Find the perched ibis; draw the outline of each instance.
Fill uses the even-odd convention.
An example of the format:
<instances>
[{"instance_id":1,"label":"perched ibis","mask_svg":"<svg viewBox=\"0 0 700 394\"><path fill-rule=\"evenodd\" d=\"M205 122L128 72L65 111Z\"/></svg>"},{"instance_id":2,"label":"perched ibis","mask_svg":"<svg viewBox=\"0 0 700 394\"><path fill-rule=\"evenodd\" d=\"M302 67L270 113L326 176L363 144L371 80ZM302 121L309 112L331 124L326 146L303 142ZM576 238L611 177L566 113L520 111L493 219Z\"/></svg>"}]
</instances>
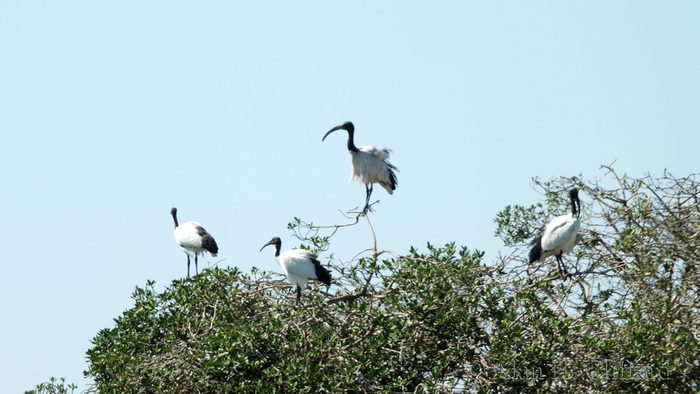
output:
<instances>
[{"instance_id":1,"label":"perched ibis","mask_svg":"<svg viewBox=\"0 0 700 394\"><path fill-rule=\"evenodd\" d=\"M562 254L571 252L576 244L580 242L582 236L578 232L580 228L580 222L578 218L580 214L580 201L578 197L578 189L574 188L569 191L569 195L571 204L571 213L557 217L550 222L542 229L538 233L534 239L530 242L531 249L529 253L529 264L537 261L544 262L547 257L554 255L557 261L560 274L565 278L568 274L562 260Z\"/></svg>"},{"instance_id":2,"label":"perched ibis","mask_svg":"<svg viewBox=\"0 0 700 394\"><path fill-rule=\"evenodd\" d=\"M335 131L342 129L348 132L348 140L347 145L352 163L352 171L350 179L351 183L357 179L364 183L366 187L366 202L363 212L367 212L369 208L370 197L372 192L374 183L379 183L391 195L396 188L398 183L395 171L399 172L396 167L389 163L388 159L391 151L388 149L378 149L372 145L356 147L354 143L354 127L353 123L348 121L329 130L324 136L322 142L330 134Z\"/></svg>"},{"instance_id":3,"label":"perched ibis","mask_svg":"<svg viewBox=\"0 0 700 394\"><path fill-rule=\"evenodd\" d=\"M281 266L290 283L296 288L296 301L295 305L299 305L302 287L310 280L316 280L330 286L331 282L331 276L329 271L321 265L317 259L317 255L303 249L288 250L280 254L281 246L281 239L278 237L274 237L259 250L261 251L266 247L273 244L275 248L275 258Z\"/></svg>"},{"instance_id":4,"label":"perched ibis","mask_svg":"<svg viewBox=\"0 0 700 394\"><path fill-rule=\"evenodd\" d=\"M179 225L177 217L177 209L173 207L171 211L175 227L174 234L176 242L187 256L187 277L190 278L190 258L194 257L197 275L198 273L198 255L204 252L208 252L215 258L218 252L218 247L214 238L197 222L187 222Z\"/></svg>"}]
</instances>

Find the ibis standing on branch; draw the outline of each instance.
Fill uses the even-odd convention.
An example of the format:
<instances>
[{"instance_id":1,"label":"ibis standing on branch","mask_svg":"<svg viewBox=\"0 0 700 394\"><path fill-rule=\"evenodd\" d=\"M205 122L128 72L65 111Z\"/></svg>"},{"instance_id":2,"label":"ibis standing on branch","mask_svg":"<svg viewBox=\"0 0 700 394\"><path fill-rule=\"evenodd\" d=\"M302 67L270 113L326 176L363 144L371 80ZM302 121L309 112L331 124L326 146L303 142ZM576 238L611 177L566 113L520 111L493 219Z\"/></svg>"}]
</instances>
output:
<instances>
[{"instance_id":1,"label":"ibis standing on branch","mask_svg":"<svg viewBox=\"0 0 700 394\"><path fill-rule=\"evenodd\" d=\"M177 209L173 207L171 211L175 227L174 234L176 241L180 247L187 256L187 277L190 278L190 258L194 257L197 275L198 273L198 266L197 256L205 251L210 253L215 258L218 252L218 247L215 240L199 223L193 222L187 222L179 225L177 218Z\"/></svg>"},{"instance_id":2,"label":"ibis standing on branch","mask_svg":"<svg viewBox=\"0 0 700 394\"><path fill-rule=\"evenodd\" d=\"M578 244L582 237L578 232L580 228L580 223L579 219L580 211L580 201L578 197L578 189L574 188L569 191L569 195L571 204L571 213L557 217L547 224L530 243L531 249L529 253L529 263L533 263L536 261L544 262L547 257L554 255L557 261L560 274L565 278L568 274L562 260L562 254L571 252L576 244Z\"/></svg>"},{"instance_id":3,"label":"ibis standing on branch","mask_svg":"<svg viewBox=\"0 0 700 394\"><path fill-rule=\"evenodd\" d=\"M347 146L351 157L352 165L352 171L350 182L358 179L366 185L366 202L363 212L366 213L369 209L370 198L373 188L373 183L379 183L391 195L397 186L397 179L394 171L398 171L397 168L388 162L389 155L391 151L388 149L378 149L372 145L356 147L354 143L354 127L353 123L348 121L329 130L324 136L322 142L330 134L335 131L342 129L347 131L349 136Z\"/></svg>"},{"instance_id":4,"label":"ibis standing on branch","mask_svg":"<svg viewBox=\"0 0 700 394\"><path fill-rule=\"evenodd\" d=\"M275 248L275 258L281 266L290 283L296 288L296 301L295 305L299 305L302 287L310 280L316 280L330 286L331 282L331 276L329 271L321 265L317 259L317 255L303 249L288 250L280 254L281 246L281 239L278 237L274 237L259 250L261 251L266 247L273 244Z\"/></svg>"}]
</instances>

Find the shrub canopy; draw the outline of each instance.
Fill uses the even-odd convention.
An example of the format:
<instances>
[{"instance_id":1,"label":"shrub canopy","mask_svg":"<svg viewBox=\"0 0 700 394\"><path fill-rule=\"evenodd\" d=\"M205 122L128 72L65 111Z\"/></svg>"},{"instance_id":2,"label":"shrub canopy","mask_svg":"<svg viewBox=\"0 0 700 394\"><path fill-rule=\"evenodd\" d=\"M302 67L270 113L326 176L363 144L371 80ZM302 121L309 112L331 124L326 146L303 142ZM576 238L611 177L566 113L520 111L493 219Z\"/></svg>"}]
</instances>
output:
<instances>
[{"instance_id":1,"label":"shrub canopy","mask_svg":"<svg viewBox=\"0 0 700 394\"><path fill-rule=\"evenodd\" d=\"M424 252L413 249L402 255L372 246L366 254L347 262L330 261L334 282L330 289L315 284L304 289L301 307L293 307L294 293L285 280L264 272L241 273L238 269L210 269L189 280L179 280L159 294L151 281L133 293L135 306L116 319L115 327L99 331L88 354L90 365L86 375L96 381L92 390L104 393L343 392L369 393L410 392L670 392L697 391L700 377L698 291L700 215L697 177L628 178L607 167L604 179L587 183L573 177L547 181L533 180L534 189L543 195L543 202L530 206L508 206L496 217L496 233L513 252L488 263L481 252L450 244L438 248L429 244ZM527 264L527 243L551 218L568 212L568 189L578 186L583 206L581 243L563 259L572 277L563 281L551 262ZM318 251L328 250L335 232L365 220L373 232L369 218L358 213L351 224L321 227L297 219L288 226L306 244Z\"/></svg>"}]
</instances>

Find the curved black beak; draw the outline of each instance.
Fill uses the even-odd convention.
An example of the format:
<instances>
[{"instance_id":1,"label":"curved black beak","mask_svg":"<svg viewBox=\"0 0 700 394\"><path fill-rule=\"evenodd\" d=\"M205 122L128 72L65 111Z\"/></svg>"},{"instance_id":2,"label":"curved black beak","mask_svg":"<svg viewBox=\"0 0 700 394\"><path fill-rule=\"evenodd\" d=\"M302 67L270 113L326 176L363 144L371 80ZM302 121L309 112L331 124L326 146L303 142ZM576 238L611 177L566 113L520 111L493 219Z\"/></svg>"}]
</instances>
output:
<instances>
[{"instance_id":1,"label":"curved black beak","mask_svg":"<svg viewBox=\"0 0 700 394\"><path fill-rule=\"evenodd\" d=\"M270 245L275 245L276 249L276 253L278 253L281 245L281 241L279 237L273 237L270 241L263 246L260 250L261 251L266 247Z\"/></svg>"},{"instance_id":2,"label":"curved black beak","mask_svg":"<svg viewBox=\"0 0 700 394\"><path fill-rule=\"evenodd\" d=\"M259 250L261 251L266 247L270 245L274 244L274 241L271 241L267 243Z\"/></svg>"},{"instance_id":3,"label":"curved black beak","mask_svg":"<svg viewBox=\"0 0 700 394\"><path fill-rule=\"evenodd\" d=\"M335 127L330 130L323 136L322 141L324 141L327 136L333 132L344 128L345 125L343 124L344 125L339 125Z\"/></svg>"}]
</instances>

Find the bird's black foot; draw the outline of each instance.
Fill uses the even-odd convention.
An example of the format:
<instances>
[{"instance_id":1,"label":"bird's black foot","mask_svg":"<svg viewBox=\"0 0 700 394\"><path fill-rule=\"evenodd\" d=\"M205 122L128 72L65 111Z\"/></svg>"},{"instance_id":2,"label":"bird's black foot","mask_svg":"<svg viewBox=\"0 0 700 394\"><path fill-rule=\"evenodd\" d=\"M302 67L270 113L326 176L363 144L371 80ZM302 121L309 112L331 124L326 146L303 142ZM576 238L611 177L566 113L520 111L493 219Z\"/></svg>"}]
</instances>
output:
<instances>
[{"instance_id":1,"label":"bird's black foot","mask_svg":"<svg viewBox=\"0 0 700 394\"><path fill-rule=\"evenodd\" d=\"M372 206L380 202L378 200L373 203L369 204L369 203L366 204L362 212L366 215L369 212L375 212Z\"/></svg>"},{"instance_id":2,"label":"bird's black foot","mask_svg":"<svg viewBox=\"0 0 700 394\"><path fill-rule=\"evenodd\" d=\"M569 272L564 268L560 267L559 272L560 276L562 280L567 280L570 276Z\"/></svg>"}]
</instances>

